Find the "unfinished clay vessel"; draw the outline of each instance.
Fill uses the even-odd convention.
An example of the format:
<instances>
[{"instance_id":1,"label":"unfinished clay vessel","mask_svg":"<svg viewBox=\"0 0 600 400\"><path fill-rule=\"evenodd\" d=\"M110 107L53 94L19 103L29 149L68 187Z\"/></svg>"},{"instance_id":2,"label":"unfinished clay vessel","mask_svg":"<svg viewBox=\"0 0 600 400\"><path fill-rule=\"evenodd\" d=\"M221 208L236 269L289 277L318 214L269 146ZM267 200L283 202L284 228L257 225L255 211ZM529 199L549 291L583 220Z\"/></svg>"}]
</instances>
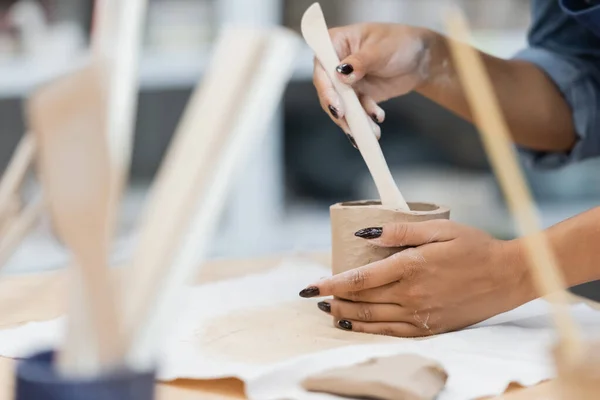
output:
<instances>
[{"instance_id":1,"label":"unfinished clay vessel","mask_svg":"<svg viewBox=\"0 0 600 400\"><path fill-rule=\"evenodd\" d=\"M417 222L435 219L449 219L450 210L446 207L429 203L408 202L411 212L384 208L379 201L366 201L345 202L332 205L330 209L332 240L332 273L336 274L365 265L372 262L386 258L391 255L404 249L404 247L390 248L385 248L373 246L367 241L354 235L356 231L370 227L380 227L387 223L400 222Z\"/></svg>"}]
</instances>

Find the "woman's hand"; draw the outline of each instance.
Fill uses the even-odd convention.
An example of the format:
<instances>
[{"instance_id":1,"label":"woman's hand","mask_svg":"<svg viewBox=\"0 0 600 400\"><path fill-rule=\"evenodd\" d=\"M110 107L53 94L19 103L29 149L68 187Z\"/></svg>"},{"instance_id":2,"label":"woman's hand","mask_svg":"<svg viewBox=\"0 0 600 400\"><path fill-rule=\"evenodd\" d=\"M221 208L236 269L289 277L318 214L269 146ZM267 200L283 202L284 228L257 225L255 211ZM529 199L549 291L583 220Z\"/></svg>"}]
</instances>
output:
<instances>
[{"instance_id":1,"label":"woman's hand","mask_svg":"<svg viewBox=\"0 0 600 400\"><path fill-rule=\"evenodd\" d=\"M405 337L425 336L457 330L482 321L500 313L508 311L536 297L528 271L520 253L519 241L500 241L479 230L446 220L433 220L425 222L394 224L360 230L356 235L370 241L373 245L390 247L405 246L414 246L380 261L321 280L300 292L301 297L334 296L338 298L319 302L319 308L335 317L339 328L360 332Z\"/></svg>"},{"instance_id":2,"label":"woman's hand","mask_svg":"<svg viewBox=\"0 0 600 400\"><path fill-rule=\"evenodd\" d=\"M354 87L366 111L376 123L382 123L386 115L377 103L408 93L430 77L432 68L432 57L436 35L429 30L396 24L366 23L330 29L330 35L341 61L336 72L341 81ZM316 59L313 79L322 107L348 135L350 131L345 120L344 107L327 74L319 62ZM373 123L376 136L380 136L379 127Z\"/></svg>"}]
</instances>

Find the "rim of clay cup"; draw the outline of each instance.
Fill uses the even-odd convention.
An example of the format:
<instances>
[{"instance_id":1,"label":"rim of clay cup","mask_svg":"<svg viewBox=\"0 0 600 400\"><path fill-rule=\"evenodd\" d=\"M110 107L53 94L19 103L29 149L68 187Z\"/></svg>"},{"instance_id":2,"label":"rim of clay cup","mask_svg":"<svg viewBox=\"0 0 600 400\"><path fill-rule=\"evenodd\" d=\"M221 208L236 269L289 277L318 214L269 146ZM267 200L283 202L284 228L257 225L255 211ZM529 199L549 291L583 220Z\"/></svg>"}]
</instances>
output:
<instances>
[{"instance_id":1,"label":"rim of clay cup","mask_svg":"<svg viewBox=\"0 0 600 400\"><path fill-rule=\"evenodd\" d=\"M409 201L406 203L409 205L410 211L389 209L395 211L419 215L428 214L442 214L447 212L450 210L448 207L429 202ZM346 201L335 204L334 206L341 207L381 207L381 200L356 200L354 201Z\"/></svg>"}]
</instances>

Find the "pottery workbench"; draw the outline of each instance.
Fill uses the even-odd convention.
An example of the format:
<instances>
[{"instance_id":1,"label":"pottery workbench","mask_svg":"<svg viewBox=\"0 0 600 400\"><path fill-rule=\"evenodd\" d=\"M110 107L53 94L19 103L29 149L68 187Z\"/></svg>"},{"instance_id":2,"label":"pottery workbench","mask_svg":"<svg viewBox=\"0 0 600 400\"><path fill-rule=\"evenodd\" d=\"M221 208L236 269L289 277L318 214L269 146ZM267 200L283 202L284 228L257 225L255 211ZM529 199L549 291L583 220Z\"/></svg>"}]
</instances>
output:
<instances>
[{"instance_id":1,"label":"pottery workbench","mask_svg":"<svg viewBox=\"0 0 600 400\"><path fill-rule=\"evenodd\" d=\"M54 272L4 277L0 280L0 329L31 321L52 319L62 314L64 310L66 279L66 273L62 270ZM158 400L188 400L201 398L211 400L244 399L242 382L234 379L203 381L180 380L167 384L157 384ZM212 261L201 268L197 282L212 282L248 273L263 271L276 266L283 257L274 257L265 259ZM503 396L503 400L522 400L549 399L555 384L547 381L535 387L523 389L516 388ZM14 360L0 358L0 399L12 399ZM329 255L307 255L304 257L329 264Z\"/></svg>"}]
</instances>

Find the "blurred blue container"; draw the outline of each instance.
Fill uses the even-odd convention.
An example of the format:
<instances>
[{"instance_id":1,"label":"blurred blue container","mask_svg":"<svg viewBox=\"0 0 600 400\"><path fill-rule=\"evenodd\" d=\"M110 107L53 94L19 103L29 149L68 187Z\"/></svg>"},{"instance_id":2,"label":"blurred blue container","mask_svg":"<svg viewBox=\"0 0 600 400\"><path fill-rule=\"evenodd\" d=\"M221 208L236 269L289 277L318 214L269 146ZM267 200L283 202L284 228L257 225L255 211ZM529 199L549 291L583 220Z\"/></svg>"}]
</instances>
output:
<instances>
[{"instance_id":1,"label":"blurred blue container","mask_svg":"<svg viewBox=\"0 0 600 400\"><path fill-rule=\"evenodd\" d=\"M126 370L116 371L91 379L65 378L55 371L53 361L55 352L41 352L30 357L19 361L16 370L15 400L154 400L155 386L155 375L153 371L145 373L136 373Z\"/></svg>"}]
</instances>

